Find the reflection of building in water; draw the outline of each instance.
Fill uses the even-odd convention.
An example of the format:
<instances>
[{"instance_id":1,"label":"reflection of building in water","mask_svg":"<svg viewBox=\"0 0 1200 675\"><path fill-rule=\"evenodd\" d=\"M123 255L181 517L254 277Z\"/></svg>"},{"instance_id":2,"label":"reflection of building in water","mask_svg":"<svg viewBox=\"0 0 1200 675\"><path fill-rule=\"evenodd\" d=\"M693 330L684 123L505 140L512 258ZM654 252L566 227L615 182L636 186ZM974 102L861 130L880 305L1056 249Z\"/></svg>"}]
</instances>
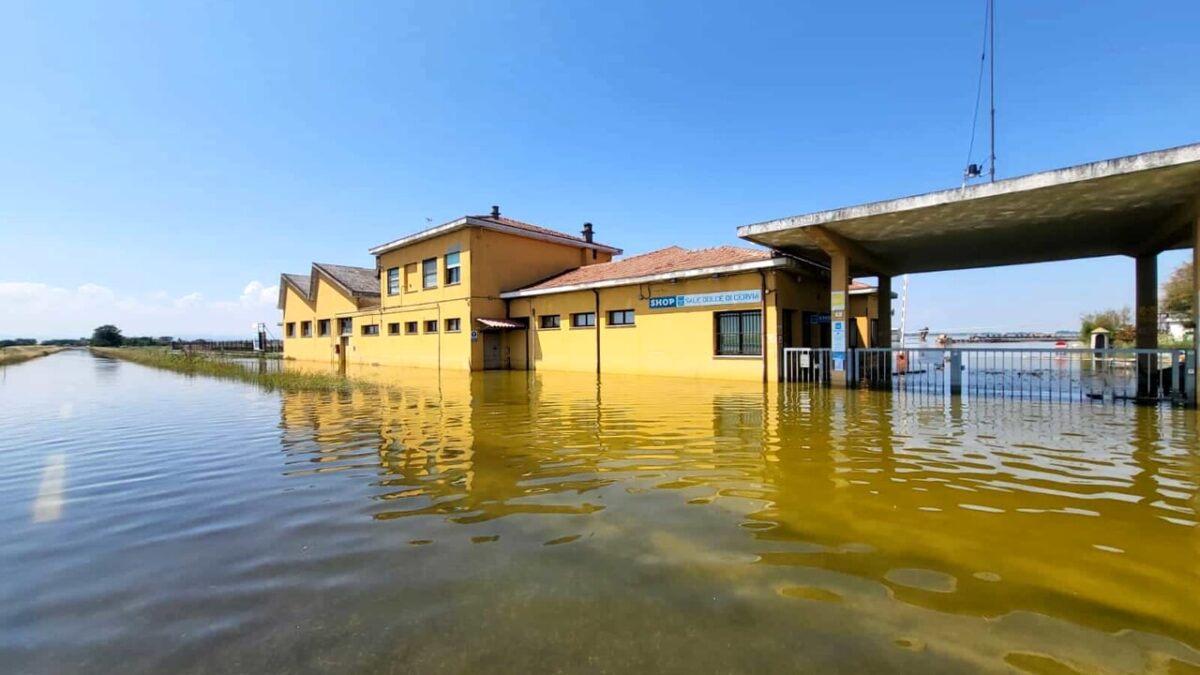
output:
<instances>
[{"instance_id":1,"label":"reflection of building in water","mask_svg":"<svg viewBox=\"0 0 1200 675\"><path fill-rule=\"evenodd\" d=\"M503 217L496 206L490 215L464 217L370 249L376 259L374 269L314 264L310 276L283 274L280 283L286 357L344 365L385 364L468 370L554 370L596 373L659 374L755 380L775 379L783 347L830 347L828 271L801 260L759 249L725 246L694 250L674 246L614 261L622 250L596 242L589 223L577 237ZM890 344L890 334L877 338L891 322L882 321L874 287L854 283L846 296L849 347Z\"/></svg>"},{"instance_id":2,"label":"reflection of building in water","mask_svg":"<svg viewBox=\"0 0 1200 675\"><path fill-rule=\"evenodd\" d=\"M518 513L587 513L604 507L587 495L636 469L675 475L695 471L701 461L713 469L727 462L743 470L758 463L762 450L764 393L759 383L611 376L599 387L594 376L571 373L496 372L488 375L418 369L423 379L414 379L413 369L381 367L367 370L389 386L374 390L339 393L282 391L285 445L291 453L309 453L321 472L361 467L368 451L381 472L378 499L388 502L376 518L442 514L458 522L475 522Z\"/></svg>"}]
</instances>

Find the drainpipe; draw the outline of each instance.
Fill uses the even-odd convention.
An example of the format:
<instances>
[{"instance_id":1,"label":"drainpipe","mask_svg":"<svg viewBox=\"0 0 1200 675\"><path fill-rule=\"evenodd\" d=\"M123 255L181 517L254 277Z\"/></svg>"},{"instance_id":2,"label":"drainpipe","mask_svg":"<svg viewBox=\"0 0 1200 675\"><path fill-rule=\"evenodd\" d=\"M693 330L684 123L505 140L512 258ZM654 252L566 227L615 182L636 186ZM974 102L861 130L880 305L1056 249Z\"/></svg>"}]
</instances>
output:
<instances>
[{"instance_id":1,"label":"drainpipe","mask_svg":"<svg viewBox=\"0 0 1200 675\"><path fill-rule=\"evenodd\" d=\"M595 333L596 363L596 373L599 378L601 371L601 347L600 324L599 320L600 314L600 295L598 289L592 288L595 299L594 312L595 323L594 327Z\"/></svg>"},{"instance_id":2,"label":"drainpipe","mask_svg":"<svg viewBox=\"0 0 1200 675\"><path fill-rule=\"evenodd\" d=\"M761 281L761 312L762 318L761 322L762 342L762 380L765 385L768 381L767 340L767 285L766 270L759 269Z\"/></svg>"},{"instance_id":3,"label":"drainpipe","mask_svg":"<svg viewBox=\"0 0 1200 675\"><path fill-rule=\"evenodd\" d=\"M527 299L527 303L529 311L528 325L526 331L525 351L526 357L526 370L530 371L534 370L531 358L531 345L533 338L534 327L538 325L536 310L533 305L533 299Z\"/></svg>"}]
</instances>

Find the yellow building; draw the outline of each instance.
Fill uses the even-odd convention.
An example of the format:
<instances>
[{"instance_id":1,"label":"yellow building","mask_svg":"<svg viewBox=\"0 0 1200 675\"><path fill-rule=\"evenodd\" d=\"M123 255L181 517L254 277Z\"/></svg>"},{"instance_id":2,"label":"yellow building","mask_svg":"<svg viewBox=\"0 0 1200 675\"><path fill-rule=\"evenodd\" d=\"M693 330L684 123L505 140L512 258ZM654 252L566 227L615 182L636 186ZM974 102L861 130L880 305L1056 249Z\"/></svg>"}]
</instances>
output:
<instances>
[{"instance_id":1,"label":"yellow building","mask_svg":"<svg viewBox=\"0 0 1200 675\"><path fill-rule=\"evenodd\" d=\"M496 206L489 215L464 217L370 249L376 260L375 270L314 264L311 276L283 275L281 290L286 357L339 364L395 365L466 370L548 370L769 380L777 377L784 346L830 347L828 270L764 250L726 246L695 250L671 247L614 261L622 250L595 242L590 223L578 237L503 217ZM873 345L878 308L873 287L858 285L850 290L851 346Z\"/></svg>"}]
</instances>

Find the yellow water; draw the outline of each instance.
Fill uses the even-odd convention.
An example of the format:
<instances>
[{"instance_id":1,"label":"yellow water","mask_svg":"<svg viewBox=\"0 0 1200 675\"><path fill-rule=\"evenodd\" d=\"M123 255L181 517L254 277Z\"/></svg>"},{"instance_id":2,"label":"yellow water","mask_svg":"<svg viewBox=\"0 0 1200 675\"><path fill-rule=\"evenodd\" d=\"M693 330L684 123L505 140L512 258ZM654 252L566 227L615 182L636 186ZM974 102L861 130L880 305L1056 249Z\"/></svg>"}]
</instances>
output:
<instances>
[{"instance_id":1,"label":"yellow water","mask_svg":"<svg viewBox=\"0 0 1200 675\"><path fill-rule=\"evenodd\" d=\"M346 394L272 392L67 353L11 369L0 383L1 458L11 470L0 481L0 523L20 541L0 563L0 592L14 600L0 607L0 659L26 672L741 672L1200 672L1199 448L1194 410L930 398L679 379L506 372L475 374L371 368L358 373L388 383L383 391ZM66 477L55 519L30 518L46 473L58 465Z\"/></svg>"}]
</instances>

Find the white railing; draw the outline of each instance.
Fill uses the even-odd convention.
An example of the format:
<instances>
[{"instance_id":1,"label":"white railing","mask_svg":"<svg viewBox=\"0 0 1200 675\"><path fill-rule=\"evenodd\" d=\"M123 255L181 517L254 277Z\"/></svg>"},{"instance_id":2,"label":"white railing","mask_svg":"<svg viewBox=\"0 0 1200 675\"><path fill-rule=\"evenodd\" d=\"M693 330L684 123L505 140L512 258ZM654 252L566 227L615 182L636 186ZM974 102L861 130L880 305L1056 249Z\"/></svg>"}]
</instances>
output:
<instances>
[{"instance_id":1,"label":"white railing","mask_svg":"<svg viewBox=\"0 0 1200 675\"><path fill-rule=\"evenodd\" d=\"M786 382L807 382L828 383L831 370L831 350L827 348L784 348L783 353L781 379Z\"/></svg>"},{"instance_id":2,"label":"white railing","mask_svg":"<svg viewBox=\"0 0 1200 675\"><path fill-rule=\"evenodd\" d=\"M850 351L846 367L849 385L891 389L901 392L1073 401L1171 401L1196 405L1195 378L1196 356L1193 350L1167 349L962 348L861 348ZM816 352L823 353L824 363L828 364L828 350L784 349L783 381L829 382L828 365L819 378L807 377L801 363L804 352L808 352L810 365Z\"/></svg>"}]
</instances>

